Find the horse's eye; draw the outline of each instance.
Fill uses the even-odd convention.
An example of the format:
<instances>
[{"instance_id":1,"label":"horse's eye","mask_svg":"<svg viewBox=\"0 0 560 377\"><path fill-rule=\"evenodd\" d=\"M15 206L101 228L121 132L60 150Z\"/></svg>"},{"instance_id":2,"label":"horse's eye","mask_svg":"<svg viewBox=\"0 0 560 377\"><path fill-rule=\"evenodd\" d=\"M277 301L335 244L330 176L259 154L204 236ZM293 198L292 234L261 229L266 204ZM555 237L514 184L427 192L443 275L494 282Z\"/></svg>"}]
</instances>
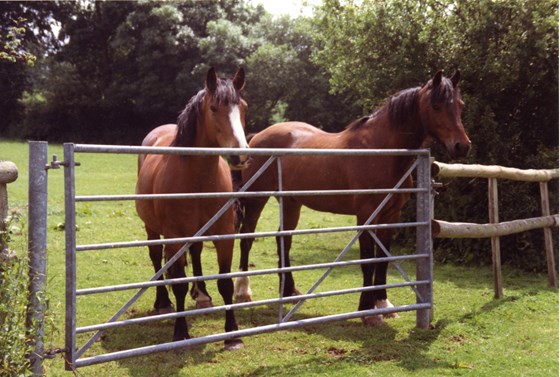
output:
<instances>
[{"instance_id":1,"label":"horse's eye","mask_svg":"<svg viewBox=\"0 0 560 377\"><path fill-rule=\"evenodd\" d=\"M441 105L439 104L433 104L432 106L435 111L441 111L442 109Z\"/></svg>"},{"instance_id":2,"label":"horse's eye","mask_svg":"<svg viewBox=\"0 0 560 377\"><path fill-rule=\"evenodd\" d=\"M216 106L212 105L211 104L210 109L213 113L215 113L219 110L218 109Z\"/></svg>"}]
</instances>

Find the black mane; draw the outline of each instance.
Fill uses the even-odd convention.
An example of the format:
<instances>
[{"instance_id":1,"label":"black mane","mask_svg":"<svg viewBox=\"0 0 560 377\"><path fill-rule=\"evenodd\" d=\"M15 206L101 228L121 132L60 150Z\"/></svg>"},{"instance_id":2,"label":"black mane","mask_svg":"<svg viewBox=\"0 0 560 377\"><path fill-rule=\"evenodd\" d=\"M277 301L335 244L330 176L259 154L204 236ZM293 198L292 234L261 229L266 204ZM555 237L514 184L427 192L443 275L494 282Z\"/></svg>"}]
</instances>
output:
<instances>
[{"instance_id":1,"label":"black mane","mask_svg":"<svg viewBox=\"0 0 560 377\"><path fill-rule=\"evenodd\" d=\"M348 125L347 129L355 130L361 127L369 119L383 113L388 113L391 126L398 127L412 120L418 113L418 99L421 86L400 91L388 98L382 106L369 116L360 118ZM450 79L446 78L442 78L441 83L432 90L430 100L432 105L435 105L448 102L454 98L455 94L455 89ZM431 79L427 85L432 85Z\"/></svg>"},{"instance_id":2,"label":"black mane","mask_svg":"<svg viewBox=\"0 0 560 377\"><path fill-rule=\"evenodd\" d=\"M403 90L394 95L387 101L386 106L388 110L390 122L392 126L397 127L408 122L408 121L418 114L418 98L421 87L417 87Z\"/></svg>"},{"instance_id":3,"label":"black mane","mask_svg":"<svg viewBox=\"0 0 560 377\"><path fill-rule=\"evenodd\" d=\"M196 124L200 113L203 100L209 89L206 88L201 90L194 96L190 99L185 108L178 117L177 122L178 129L175 137L171 145L177 147L190 147L194 146L196 135ZM232 80L228 79L218 79L218 84L212 96L219 104L228 105L234 105L239 104L242 98L241 94L234 88Z\"/></svg>"}]
</instances>

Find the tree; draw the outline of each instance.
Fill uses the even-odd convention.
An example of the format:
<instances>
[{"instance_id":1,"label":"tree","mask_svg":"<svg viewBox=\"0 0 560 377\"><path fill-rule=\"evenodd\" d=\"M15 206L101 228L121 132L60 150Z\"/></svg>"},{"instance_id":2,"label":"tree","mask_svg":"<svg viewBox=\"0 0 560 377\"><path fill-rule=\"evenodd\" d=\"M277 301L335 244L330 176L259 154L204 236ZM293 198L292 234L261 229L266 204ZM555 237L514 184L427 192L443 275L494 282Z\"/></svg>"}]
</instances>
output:
<instances>
[{"instance_id":1,"label":"tree","mask_svg":"<svg viewBox=\"0 0 560 377\"><path fill-rule=\"evenodd\" d=\"M213 58L216 53L201 50L202 41L215 31L212 25L220 25L229 22L235 23L234 16L253 21L250 11L242 12L237 9L243 6L243 2L201 2L192 0L184 2L86 2L76 9L74 16L62 25L61 33L65 36L65 43L58 52L47 58L38 68L33 90L23 99L26 106L25 126L20 132L20 136L56 140L133 143L139 143L147 131L163 123L172 123L189 98L203 87L203 75L195 69L206 58ZM232 17L232 20L212 21L221 17ZM238 58L232 65L238 65ZM244 50L235 54L245 54Z\"/></svg>"},{"instance_id":2,"label":"tree","mask_svg":"<svg viewBox=\"0 0 560 377\"><path fill-rule=\"evenodd\" d=\"M342 96L331 94L325 69L311 60L312 51L316 48L313 38L313 32L310 22L306 18L291 19L286 16L278 18L263 17L257 27L256 33L264 42L252 54L247 57L248 75L247 91L250 95L251 120L250 127L253 132L259 131L275 122L289 120L303 121L329 131L338 131L346 124L359 115L360 111Z\"/></svg>"},{"instance_id":3,"label":"tree","mask_svg":"<svg viewBox=\"0 0 560 377\"><path fill-rule=\"evenodd\" d=\"M0 3L0 72L0 110L3 119L0 125L0 134L7 134L9 129L20 126L22 108L19 101L28 85L32 70L38 57L45 51L55 51L61 45L52 27L59 22L66 20L74 7L72 3L35 2L5 1Z\"/></svg>"}]
</instances>

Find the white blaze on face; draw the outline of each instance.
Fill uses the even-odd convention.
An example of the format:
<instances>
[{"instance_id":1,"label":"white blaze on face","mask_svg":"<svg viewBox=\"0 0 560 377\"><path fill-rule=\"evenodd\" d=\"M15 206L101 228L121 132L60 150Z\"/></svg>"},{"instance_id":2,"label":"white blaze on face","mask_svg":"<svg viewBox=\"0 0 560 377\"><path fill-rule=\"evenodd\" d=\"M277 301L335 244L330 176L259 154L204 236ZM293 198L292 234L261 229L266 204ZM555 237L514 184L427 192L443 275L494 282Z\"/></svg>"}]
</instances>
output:
<instances>
[{"instance_id":1,"label":"white blaze on face","mask_svg":"<svg viewBox=\"0 0 560 377\"><path fill-rule=\"evenodd\" d=\"M234 137L237 141L239 148L248 148L244 131L241 120L240 110L239 109L239 105L233 105L229 114L230 125L231 124Z\"/></svg>"}]
</instances>

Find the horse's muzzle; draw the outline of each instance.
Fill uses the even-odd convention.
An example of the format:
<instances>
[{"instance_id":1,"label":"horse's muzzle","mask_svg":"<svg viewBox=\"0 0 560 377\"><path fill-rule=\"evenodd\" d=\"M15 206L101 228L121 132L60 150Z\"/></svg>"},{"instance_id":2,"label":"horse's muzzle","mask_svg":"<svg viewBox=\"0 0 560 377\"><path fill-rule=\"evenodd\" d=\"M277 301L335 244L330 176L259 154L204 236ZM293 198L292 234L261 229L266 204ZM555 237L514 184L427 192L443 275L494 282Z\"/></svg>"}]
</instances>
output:
<instances>
[{"instance_id":1,"label":"horse's muzzle","mask_svg":"<svg viewBox=\"0 0 560 377\"><path fill-rule=\"evenodd\" d=\"M457 142L450 146L448 146L448 151L449 153L452 158L459 158L466 157L468 154L471 148L471 144L470 139L469 141L465 141Z\"/></svg>"},{"instance_id":2,"label":"horse's muzzle","mask_svg":"<svg viewBox=\"0 0 560 377\"><path fill-rule=\"evenodd\" d=\"M471 143L470 141L466 143L455 143L455 145L453 148L454 155L458 158L463 157L467 157L471 149Z\"/></svg>"},{"instance_id":3,"label":"horse's muzzle","mask_svg":"<svg viewBox=\"0 0 560 377\"><path fill-rule=\"evenodd\" d=\"M244 155L230 155L232 156L227 156L227 160L230 168L232 170L241 170L246 168L248 164L248 157Z\"/></svg>"}]
</instances>

